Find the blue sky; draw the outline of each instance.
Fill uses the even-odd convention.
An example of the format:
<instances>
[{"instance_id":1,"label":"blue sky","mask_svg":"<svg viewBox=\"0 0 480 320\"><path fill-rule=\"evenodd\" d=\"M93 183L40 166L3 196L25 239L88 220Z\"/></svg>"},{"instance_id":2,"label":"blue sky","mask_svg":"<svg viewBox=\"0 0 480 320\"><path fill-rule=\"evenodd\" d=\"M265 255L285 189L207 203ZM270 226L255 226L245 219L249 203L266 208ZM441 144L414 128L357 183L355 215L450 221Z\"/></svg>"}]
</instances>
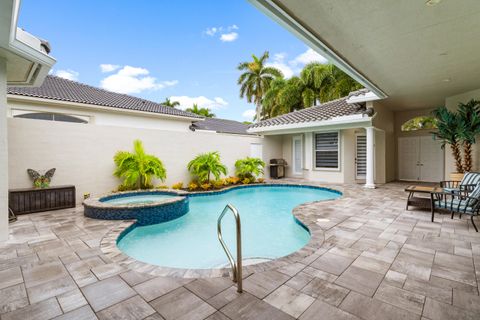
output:
<instances>
[{"instance_id":1,"label":"blue sky","mask_svg":"<svg viewBox=\"0 0 480 320\"><path fill-rule=\"evenodd\" d=\"M297 73L305 63L316 60L324 61L322 57L307 48L305 44L296 38L245 0L177 1L76 0L23 0L18 25L34 35L48 40L53 48L51 53L57 60L53 73L71 79L110 90L125 93L160 102L169 97L182 103L182 108L189 107L194 102L211 109L218 117L237 120L251 120L254 106L239 98L239 88L236 82L240 72L235 69L239 62L250 60L252 54L260 55L265 51L270 51L270 62L281 69L287 77Z\"/></svg>"}]
</instances>

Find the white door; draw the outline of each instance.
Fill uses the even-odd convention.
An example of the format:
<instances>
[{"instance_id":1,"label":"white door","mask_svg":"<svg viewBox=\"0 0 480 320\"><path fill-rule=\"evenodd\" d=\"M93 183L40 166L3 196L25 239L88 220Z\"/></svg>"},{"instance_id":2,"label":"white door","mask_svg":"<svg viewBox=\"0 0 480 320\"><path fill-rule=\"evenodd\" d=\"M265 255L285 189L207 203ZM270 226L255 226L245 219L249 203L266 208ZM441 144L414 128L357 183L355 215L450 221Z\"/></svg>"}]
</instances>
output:
<instances>
[{"instance_id":1,"label":"white door","mask_svg":"<svg viewBox=\"0 0 480 320\"><path fill-rule=\"evenodd\" d=\"M433 182L437 182L443 180L444 172L444 151L441 147L441 140L434 140L432 136L421 136L420 139L420 158L419 162L420 170L420 180L424 181Z\"/></svg>"},{"instance_id":2,"label":"white door","mask_svg":"<svg viewBox=\"0 0 480 320\"><path fill-rule=\"evenodd\" d=\"M444 166L444 153L441 148L441 144L438 140L434 140L432 136L419 136L415 137L402 137L398 139L398 153L399 175L399 180L415 181L437 182L443 180Z\"/></svg>"},{"instance_id":3,"label":"white door","mask_svg":"<svg viewBox=\"0 0 480 320\"><path fill-rule=\"evenodd\" d=\"M365 180L366 178L366 135L362 134L357 134L356 137L356 154L355 161L356 169L355 167L356 173L356 179L359 180Z\"/></svg>"},{"instance_id":4,"label":"white door","mask_svg":"<svg viewBox=\"0 0 480 320\"><path fill-rule=\"evenodd\" d=\"M263 159L263 149L262 144L258 143L251 143L250 146L250 157L255 158Z\"/></svg>"},{"instance_id":5,"label":"white door","mask_svg":"<svg viewBox=\"0 0 480 320\"><path fill-rule=\"evenodd\" d=\"M293 137L293 141L292 152L293 156L292 157L293 169L293 174L297 175L301 175L303 173L302 168L303 159L302 158L302 137L300 136L295 136L297 137Z\"/></svg>"}]
</instances>

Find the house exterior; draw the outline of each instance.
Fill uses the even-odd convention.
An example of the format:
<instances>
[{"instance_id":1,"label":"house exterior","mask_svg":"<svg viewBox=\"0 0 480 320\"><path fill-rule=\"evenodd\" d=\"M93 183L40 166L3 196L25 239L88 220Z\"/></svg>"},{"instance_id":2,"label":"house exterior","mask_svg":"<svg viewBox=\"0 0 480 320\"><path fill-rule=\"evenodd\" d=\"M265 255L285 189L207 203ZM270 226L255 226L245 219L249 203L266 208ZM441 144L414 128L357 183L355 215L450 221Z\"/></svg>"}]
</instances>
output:
<instances>
[{"instance_id":1,"label":"house exterior","mask_svg":"<svg viewBox=\"0 0 480 320\"><path fill-rule=\"evenodd\" d=\"M36 37L17 27L17 23L20 4L20 0L6 0L0 2L0 119L0 234L0 241L7 239L8 235L8 204L7 206L9 171L8 170L8 154L7 121L6 113L7 99L6 93L7 85L28 86L37 86L41 84L55 62L55 59L49 55L50 47L47 42Z\"/></svg>"},{"instance_id":2,"label":"house exterior","mask_svg":"<svg viewBox=\"0 0 480 320\"><path fill-rule=\"evenodd\" d=\"M376 184L393 180L416 181L437 181L449 178L450 173L455 171L451 154L448 148L442 149L429 130L403 131L402 124L418 116L428 116L434 108L444 105L454 111L460 102L465 103L472 99L480 99L480 60L473 52L480 50L478 38L480 5L479 1L467 1L461 5L453 1L337 1L250 0L251 3L367 88L377 99L364 102L367 108L373 108L375 116L371 120L371 130L368 123L339 131L341 168L336 171L316 170L313 161L313 133L326 129L326 123L305 122L306 129L301 129L301 122L292 123L287 132L283 133L280 125L255 126L249 131L274 136L283 141L283 153L287 160L293 158L290 140L294 139L299 146L301 139L306 146L303 156L303 176L328 181L348 182L357 179L355 163L355 135L365 132L367 147L367 170L366 186L372 186L372 176ZM479 171L479 148L475 145L474 156L474 170ZM332 126L330 130L339 130L338 126Z\"/></svg>"},{"instance_id":3,"label":"house exterior","mask_svg":"<svg viewBox=\"0 0 480 320\"><path fill-rule=\"evenodd\" d=\"M28 167L43 172L51 168L57 168L52 181L53 185L72 184L76 186L78 205L82 202L83 194L100 195L116 189L121 181L113 176L114 169L113 156L118 150L131 150L135 139L140 139L144 144L146 151L159 157L163 162L167 170L167 181L155 181L155 185L172 185L181 181L186 185L191 179L186 164L201 152L218 151L230 174L234 174L234 164L236 160L250 156L270 158L277 149L276 145L269 147L269 138L247 132L248 125L232 120L211 118L206 119L195 114L136 97L112 92L70 80L48 75L42 85L35 87L8 86L6 113L7 115L9 151L8 156L9 188L19 188L30 187L32 183L26 171Z\"/></svg>"}]
</instances>

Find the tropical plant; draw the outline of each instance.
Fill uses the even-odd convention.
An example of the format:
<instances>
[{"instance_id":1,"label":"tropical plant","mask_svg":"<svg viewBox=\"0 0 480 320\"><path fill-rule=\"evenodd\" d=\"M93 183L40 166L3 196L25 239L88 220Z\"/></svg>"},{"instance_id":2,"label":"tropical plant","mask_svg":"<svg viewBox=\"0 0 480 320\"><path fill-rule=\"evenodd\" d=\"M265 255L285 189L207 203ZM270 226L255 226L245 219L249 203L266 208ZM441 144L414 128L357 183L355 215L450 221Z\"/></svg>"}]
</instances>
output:
<instances>
[{"instance_id":1,"label":"tropical plant","mask_svg":"<svg viewBox=\"0 0 480 320\"><path fill-rule=\"evenodd\" d=\"M232 176L230 177L229 177L226 179L229 184L236 184L240 182L240 178Z\"/></svg>"},{"instance_id":2,"label":"tropical plant","mask_svg":"<svg viewBox=\"0 0 480 320\"><path fill-rule=\"evenodd\" d=\"M209 118L211 118L215 117L215 114L211 113L211 110L207 108L199 108L197 104L192 104L194 105L190 108L187 108L186 111L197 114L198 115Z\"/></svg>"},{"instance_id":3,"label":"tropical plant","mask_svg":"<svg viewBox=\"0 0 480 320\"><path fill-rule=\"evenodd\" d=\"M152 179L156 178L162 181L166 178L166 170L161 160L154 156L145 153L142 142L139 140L134 140L134 152L123 151L119 151L114 155L114 160L116 167L114 174L117 177L123 179L122 187L129 189L144 189L153 188Z\"/></svg>"},{"instance_id":4,"label":"tropical plant","mask_svg":"<svg viewBox=\"0 0 480 320\"><path fill-rule=\"evenodd\" d=\"M265 179L263 178L258 178L257 181L259 183L261 183L265 182Z\"/></svg>"},{"instance_id":5,"label":"tropical plant","mask_svg":"<svg viewBox=\"0 0 480 320\"><path fill-rule=\"evenodd\" d=\"M168 189L168 186L166 185L160 185L155 188L157 189Z\"/></svg>"},{"instance_id":6,"label":"tropical plant","mask_svg":"<svg viewBox=\"0 0 480 320\"><path fill-rule=\"evenodd\" d=\"M273 117L294 111L310 107L314 105L347 96L350 92L360 89L362 86L334 65L330 64L324 64L313 62L304 67L299 76L294 76L289 79L278 78L272 81L269 88L265 93L262 104L263 106L262 118L264 119Z\"/></svg>"},{"instance_id":7,"label":"tropical plant","mask_svg":"<svg viewBox=\"0 0 480 320\"><path fill-rule=\"evenodd\" d=\"M220 180L216 180L212 182L212 186L213 185L215 189L219 189L223 187L224 187L225 184L224 179L218 179Z\"/></svg>"},{"instance_id":8,"label":"tropical plant","mask_svg":"<svg viewBox=\"0 0 480 320\"><path fill-rule=\"evenodd\" d=\"M161 102L162 105L175 108L175 107L180 106L180 103L177 101L171 101L170 98L166 98L164 102Z\"/></svg>"},{"instance_id":9,"label":"tropical plant","mask_svg":"<svg viewBox=\"0 0 480 320\"><path fill-rule=\"evenodd\" d=\"M249 61L240 63L237 68L238 70L243 72L238 79L237 82L240 87L240 98L246 98L249 103L255 102L256 108L256 120L260 122L261 118L262 99L269 88L271 82L276 78L282 78L283 76L282 72L277 68L266 66L266 62L269 57L269 52L265 51L261 57L257 57L256 55L252 55L253 61Z\"/></svg>"},{"instance_id":10,"label":"tropical plant","mask_svg":"<svg viewBox=\"0 0 480 320\"><path fill-rule=\"evenodd\" d=\"M226 166L221 163L220 156L219 152L208 152L199 155L189 162L187 168L191 172L193 176L197 177L200 183L209 183L212 174L216 179L220 179L221 174L227 175L227 170Z\"/></svg>"},{"instance_id":11,"label":"tropical plant","mask_svg":"<svg viewBox=\"0 0 480 320\"><path fill-rule=\"evenodd\" d=\"M235 172L237 176L241 179L247 178L251 181L255 181L256 177L264 173L265 162L258 158L247 157L247 158L236 160L235 165L236 170Z\"/></svg>"},{"instance_id":12,"label":"tropical plant","mask_svg":"<svg viewBox=\"0 0 480 320\"><path fill-rule=\"evenodd\" d=\"M432 113L436 120L437 127L437 131L432 133L438 138L442 141L442 148L444 149L447 144L449 144L452 152L453 157L455 162L456 172L463 173L464 171L462 163L462 159L460 149L461 142L459 134L459 130L460 124L459 117L456 113L449 110L444 106L442 106L434 110Z\"/></svg>"},{"instance_id":13,"label":"tropical plant","mask_svg":"<svg viewBox=\"0 0 480 320\"><path fill-rule=\"evenodd\" d=\"M197 190L199 188L198 184L194 182L190 182L188 186L188 190L191 191Z\"/></svg>"},{"instance_id":14,"label":"tropical plant","mask_svg":"<svg viewBox=\"0 0 480 320\"><path fill-rule=\"evenodd\" d=\"M480 133L480 101L473 99L466 103L460 103L458 109L458 118L459 124L458 131L458 135L463 147L463 168L465 172L471 172L473 164L472 155L472 145L476 143L476 138Z\"/></svg>"},{"instance_id":15,"label":"tropical plant","mask_svg":"<svg viewBox=\"0 0 480 320\"><path fill-rule=\"evenodd\" d=\"M176 184L172 185L172 189L177 190L182 189L183 187L183 182L177 182L179 183L174 183Z\"/></svg>"}]
</instances>

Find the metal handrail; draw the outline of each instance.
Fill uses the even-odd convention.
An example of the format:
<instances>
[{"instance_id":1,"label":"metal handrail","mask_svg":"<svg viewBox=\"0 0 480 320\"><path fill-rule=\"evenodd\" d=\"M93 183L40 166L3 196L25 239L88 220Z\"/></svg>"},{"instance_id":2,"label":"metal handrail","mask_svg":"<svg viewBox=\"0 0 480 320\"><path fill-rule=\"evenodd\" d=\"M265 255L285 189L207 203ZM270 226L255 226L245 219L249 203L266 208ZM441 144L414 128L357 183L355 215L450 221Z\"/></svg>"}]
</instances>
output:
<instances>
[{"instance_id":1,"label":"metal handrail","mask_svg":"<svg viewBox=\"0 0 480 320\"><path fill-rule=\"evenodd\" d=\"M227 204L219 217L217 221L217 235L220 242L226 254L231 266L233 275L233 282L237 282L237 292L242 293L242 260L241 237L241 225L240 216L237 209L231 204ZM221 226L221 221L224 216L229 209L233 214L235 219L236 225L237 260L236 263L232 255L223 240Z\"/></svg>"}]
</instances>

